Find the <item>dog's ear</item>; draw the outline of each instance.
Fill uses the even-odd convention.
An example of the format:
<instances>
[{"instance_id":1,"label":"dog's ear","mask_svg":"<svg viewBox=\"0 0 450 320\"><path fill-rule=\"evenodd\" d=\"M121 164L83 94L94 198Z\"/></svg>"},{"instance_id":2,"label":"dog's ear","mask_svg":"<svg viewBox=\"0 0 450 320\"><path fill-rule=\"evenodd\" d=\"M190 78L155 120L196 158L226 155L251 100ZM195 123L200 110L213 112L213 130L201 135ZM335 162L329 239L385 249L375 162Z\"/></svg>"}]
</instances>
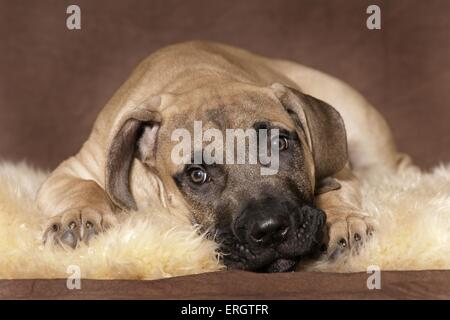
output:
<instances>
[{"instance_id":1,"label":"dog's ear","mask_svg":"<svg viewBox=\"0 0 450 320\"><path fill-rule=\"evenodd\" d=\"M341 189L341 184L335 179L331 177L327 177L323 179L318 181L315 186L315 194L316 196L322 194L332 191Z\"/></svg>"},{"instance_id":2,"label":"dog's ear","mask_svg":"<svg viewBox=\"0 0 450 320\"><path fill-rule=\"evenodd\" d=\"M134 109L124 117L113 137L107 152L105 187L107 193L116 206L122 209L131 210L136 210L137 206L130 189L130 172L134 158L137 158L150 165L155 164L157 136L161 121L160 113L155 110L162 100L158 97L153 97L150 104L145 104L141 107Z\"/></svg>"},{"instance_id":3,"label":"dog's ear","mask_svg":"<svg viewBox=\"0 0 450 320\"><path fill-rule=\"evenodd\" d=\"M348 159L346 132L343 120L339 113L333 107L322 101L306 94L304 94L295 89L276 83L271 86L271 87L285 109L304 133L308 144L314 159L316 181L319 181L340 171L345 165Z\"/></svg>"}]
</instances>

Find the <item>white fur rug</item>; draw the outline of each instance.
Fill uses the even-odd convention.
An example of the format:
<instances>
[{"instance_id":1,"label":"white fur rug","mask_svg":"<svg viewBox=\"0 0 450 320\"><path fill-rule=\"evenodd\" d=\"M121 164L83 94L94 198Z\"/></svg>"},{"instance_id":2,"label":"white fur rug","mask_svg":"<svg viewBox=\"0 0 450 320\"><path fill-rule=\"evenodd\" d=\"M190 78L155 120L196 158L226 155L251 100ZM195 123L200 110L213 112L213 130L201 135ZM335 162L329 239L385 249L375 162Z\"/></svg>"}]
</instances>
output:
<instances>
[{"instance_id":1,"label":"white fur rug","mask_svg":"<svg viewBox=\"0 0 450 320\"><path fill-rule=\"evenodd\" d=\"M193 226L181 223L162 209L155 208L131 215L122 225L111 230L92 241L90 246L68 251L50 246L43 246L41 240L41 218L33 203L36 190L47 174L23 164L6 163L0 163L0 278L66 278L71 265L79 266L82 278L115 279L152 279L219 270L223 268L218 261L215 243L197 234ZM363 271L370 265L377 265L384 270L450 269L450 165L438 167L428 174L410 170L394 176L378 173L364 178L363 187L365 210L378 220L378 231L358 255L349 254L332 261L319 261L303 266L303 270L344 272Z\"/></svg>"}]
</instances>

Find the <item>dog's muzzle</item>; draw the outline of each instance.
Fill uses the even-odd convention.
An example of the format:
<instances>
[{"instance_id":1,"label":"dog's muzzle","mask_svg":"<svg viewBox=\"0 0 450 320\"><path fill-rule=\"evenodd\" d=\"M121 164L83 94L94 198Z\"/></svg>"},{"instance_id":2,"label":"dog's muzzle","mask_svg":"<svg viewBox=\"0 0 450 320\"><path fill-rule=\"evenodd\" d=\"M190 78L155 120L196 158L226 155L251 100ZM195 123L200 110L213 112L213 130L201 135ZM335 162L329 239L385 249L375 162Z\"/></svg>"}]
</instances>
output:
<instances>
[{"instance_id":1,"label":"dog's muzzle","mask_svg":"<svg viewBox=\"0 0 450 320\"><path fill-rule=\"evenodd\" d=\"M217 238L221 244L224 264L229 268L268 272L282 272L291 271L302 257L318 251L322 237L322 232L326 217L323 211L310 205L296 206L288 201L280 201L270 198L250 202L228 230L219 230Z\"/></svg>"}]
</instances>

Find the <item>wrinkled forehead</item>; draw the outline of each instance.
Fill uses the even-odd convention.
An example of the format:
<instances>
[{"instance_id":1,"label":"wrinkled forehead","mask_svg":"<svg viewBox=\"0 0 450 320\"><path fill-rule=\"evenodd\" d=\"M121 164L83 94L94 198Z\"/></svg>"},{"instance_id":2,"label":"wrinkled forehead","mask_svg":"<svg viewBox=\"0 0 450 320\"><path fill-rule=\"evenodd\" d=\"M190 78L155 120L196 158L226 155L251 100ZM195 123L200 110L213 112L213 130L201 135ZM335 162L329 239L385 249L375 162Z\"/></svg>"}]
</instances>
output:
<instances>
[{"instance_id":1,"label":"wrinkled forehead","mask_svg":"<svg viewBox=\"0 0 450 320\"><path fill-rule=\"evenodd\" d=\"M181 96L175 101L176 107L170 110L170 119L172 119L172 127L181 126L191 131L194 129L194 122L201 121L203 130L214 128L224 131L227 129L246 129L254 127L255 123L264 122L290 130L294 130L294 124L291 119L278 100L267 92L267 90L247 88L226 87L222 89L218 88L209 88Z\"/></svg>"},{"instance_id":2,"label":"wrinkled forehead","mask_svg":"<svg viewBox=\"0 0 450 320\"><path fill-rule=\"evenodd\" d=\"M267 125L267 129L276 128L283 129L291 132L295 131L295 124L276 97L270 94L269 90L230 88L223 89L210 89L187 93L177 97L162 116L163 122L158 140L158 155L166 170L172 174L183 170L184 164L177 161L166 161L174 156L178 159L179 149L187 143L187 148L182 151L189 154L186 160L191 161L195 154L201 153L213 141L219 140L224 143L213 144L215 149L226 158L228 149L226 143L234 140L228 136L231 128L232 134L245 132L244 137L247 133L252 134L248 129L258 130L260 124ZM250 149L246 144L244 154ZM231 148L236 151L237 145Z\"/></svg>"}]
</instances>

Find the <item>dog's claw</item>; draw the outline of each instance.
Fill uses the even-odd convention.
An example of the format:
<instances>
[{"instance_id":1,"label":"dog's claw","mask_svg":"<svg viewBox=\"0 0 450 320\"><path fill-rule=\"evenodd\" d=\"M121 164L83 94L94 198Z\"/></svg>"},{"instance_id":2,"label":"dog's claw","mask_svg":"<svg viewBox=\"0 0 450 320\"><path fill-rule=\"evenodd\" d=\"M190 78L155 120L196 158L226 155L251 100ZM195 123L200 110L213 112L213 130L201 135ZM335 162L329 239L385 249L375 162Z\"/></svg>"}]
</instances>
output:
<instances>
[{"instance_id":1,"label":"dog's claw","mask_svg":"<svg viewBox=\"0 0 450 320\"><path fill-rule=\"evenodd\" d=\"M75 229L76 227L76 223L73 221L71 221L68 226L70 230L71 229Z\"/></svg>"},{"instance_id":2,"label":"dog's claw","mask_svg":"<svg viewBox=\"0 0 450 320\"><path fill-rule=\"evenodd\" d=\"M343 248L345 248L347 246L347 242L346 239L342 238L341 238L338 243L339 243L339 245Z\"/></svg>"},{"instance_id":3,"label":"dog's claw","mask_svg":"<svg viewBox=\"0 0 450 320\"><path fill-rule=\"evenodd\" d=\"M51 228L53 232L57 232L59 231L61 226L60 225L60 224L55 223L51 225Z\"/></svg>"}]
</instances>

